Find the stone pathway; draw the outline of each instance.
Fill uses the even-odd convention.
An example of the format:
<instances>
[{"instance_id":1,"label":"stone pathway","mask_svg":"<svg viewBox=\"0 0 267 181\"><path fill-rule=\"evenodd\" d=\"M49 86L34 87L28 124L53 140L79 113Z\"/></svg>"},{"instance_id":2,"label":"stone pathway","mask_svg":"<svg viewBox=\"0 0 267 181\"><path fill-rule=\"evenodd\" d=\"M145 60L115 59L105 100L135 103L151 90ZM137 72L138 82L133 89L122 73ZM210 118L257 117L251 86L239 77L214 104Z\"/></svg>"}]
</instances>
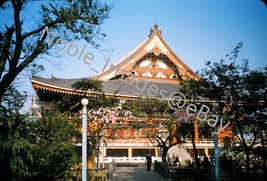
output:
<instances>
[{"instance_id":1,"label":"stone pathway","mask_svg":"<svg viewBox=\"0 0 267 181\"><path fill-rule=\"evenodd\" d=\"M136 167L118 167L117 166L116 171L113 175L113 181L161 181L165 179L162 179L162 175L159 173L153 171L153 167L151 171L152 172L147 172L145 166L140 166Z\"/></svg>"}]
</instances>

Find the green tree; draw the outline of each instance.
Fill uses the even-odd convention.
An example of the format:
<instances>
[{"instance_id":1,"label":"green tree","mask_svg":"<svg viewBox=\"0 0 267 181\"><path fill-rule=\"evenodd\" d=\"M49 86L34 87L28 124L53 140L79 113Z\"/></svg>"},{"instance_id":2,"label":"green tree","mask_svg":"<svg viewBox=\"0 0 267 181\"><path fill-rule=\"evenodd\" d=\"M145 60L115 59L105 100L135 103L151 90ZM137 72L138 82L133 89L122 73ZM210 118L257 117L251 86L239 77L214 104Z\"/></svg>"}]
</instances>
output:
<instances>
[{"instance_id":1,"label":"green tree","mask_svg":"<svg viewBox=\"0 0 267 181\"><path fill-rule=\"evenodd\" d=\"M206 69L201 70L201 74L202 80L206 82L209 86L206 96L214 100L217 100L221 105L220 113L222 117L230 122L231 130L241 144L240 144L245 153L246 171L247 175L249 173L251 160L250 156L254 146L257 142L266 132L266 108L267 86L266 67L255 70L250 70L248 64L248 60L243 60L241 65L237 64L237 57L244 43L239 43L227 57L229 59L229 63L222 59L219 63L206 62ZM266 159L264 162L266 168ZM263 147L265 143L262 141Z\"/></svg>"},{"instance_id":2,"label":"green tree","mask_svg":"<svg viewBox=\"0 0 267 181\"><path fill-rule=\"evenodd\" d=\"M122 109L129 110L131 110L135 117L146 117L147 115L148 121L150 121L151 122L154 115L157 114L157 116L163 116L164 112L168 111L167 110L167 101L160 100L156 98L140 98L140 97L135 100L130 101L126 101L122 106Z\"/></svg>"},{"instance_id":3,"label":"green tree","mask_svg":"<svg viewBox=\"0 0 267 181\"><path fill-rule=\"evenodd\" d=\"M26 94L22 94L13 88L9 88L4 95L3 100L0 106L0 170L1 168L0 177L1 180L52 180L66 177L71 166L78 162L80 159L79 151L75 145L79 140L80 134L74 126L73 122L66 117L56 112L51 111L40 119L29 119L29 115L24 115L19 112L26 99Z\"/></svg>"},{"instance_id":4,"label":"green tree","mask_svg":"<svg viewBox=\"0 0 267 181\"><path fill-rule=\"evenodd\" d=\"M9 87L20 73L27 68L30 69L43 69L43 65L39 65L36 58L44 54L54 54L49 50L56 44L57 40L61 43L68 42L72 40L79 40L84 39L93 46L97 48L99 47L95 40L103 38L106 35L100 32L100 26L108 16L110 8L106 3L101 3L96 0L88 0L76 1L70 0L58 1L54 3L50 2L43 2L38 1L40 8L39 14L34 15L35 19L26 19L23 15L27 12L25 8L27 4L32 2L22 0L12 0L8 1L1 1L1 8L0 10L2 14L10 12L11 8L14 20L4 25L0 28L0 102L2 102L3 96ZM45 41L48 35L48 31L44 31L49 29L49 32L56 32L54 39L50 37L50 41Z\"/></svg>"},{"instance_id":5,"label":"green tree","mask_svg":"<svg viewBox=\"0 0 267 181\"><path fill-rule=\"evenodd\" d=\"M172 120L161 124L151 123L153 124L147 124L146 127L147 131L146 132L147 137L151 140L150 141L153 145L158 147L161 148L162 155L161 155L163 163L164 162L166 162L167 154L169 149L174 146L181 143L180 135L177 122Z\"/></svg>"},{"instance_id":6,"label":"green tree","mask_svg":"<svg viewBox=\"0 0 267 181\"><path fill-rule=\"evenodd\" d=\"M92 79L82 79L79 81L75 82L72 86L73 89L77 90L82 91L84 95L82 96L87 97L86 92L88 91L92 91L96 94L98 94L98 96L89 98L89 103L88 107L91 108L98 108L104 106L102 107L113 105L113 103L117 101L116 99L108 99L102 91L102 88L101 81ZM57 96L53 99L53 103L62 114L66 114L70 116L75 115L81 110L81 95L74 95L62 94Z\"/></svg>"},{"instance_id":7,"label":"green tree","mask_svg":"<svg viewBox=\"0 0 267 181\"><path fill-rule=\"evenodd\" d=\"M123 106L123 107L133 111L133 114L137 117L148 116L148 122L145 124L140 125L136 123L132 125L142 126L142 127L147 130L146 133L147 137L149 138L151 143L155 146L161 148L162 152L162 162L166 162L167 153L170 148L176 145L181 143L180 136L178 128L178 123L172 120L166 122L156 123L158 122L153 122L153 115L160 112L160 116L163 116L163 113L167 111L168 106L166 101L160 100L156 98L138 98L137 100L130 102L126 102Z\"/></svg>"},{"instance_id":8,"label":"green tree","mask_svg":"<svg viewBox=\"0 0 267 181\"><path fill-rule=\"evenodd\" d=\"M0 105L0 171L0 180L20 180L24 177L30 175L29 164L28 166L26 160L32 161L33 159L31 152L32 146L28 139L27 126L26 116L19 113L19 111L26 99L26 94L24 93L22 94L12 87L9 87L5 93L3 99L2 103Z\"/></svg>"},{"instance_id":9,"label":"green tree","mask_svg":"<svg viewBox=\"0 0 267 181\"><path fill-rule=\"evenodd\" d=\"M25 179L28 180L48 180L65 179L69 176L70 172L72 166L80 162L80 156L81 158L80 149L76 145L79 141L81 136L80 132L75 128L74 121L69 119L67 116L62 116L58 111L54 110L50 110L48 113L43 115L43 117L37 120L29 120L27 125L28 129L29 139L32 145L31 156L32 154L32 162L28 162L31 175Z\"/></svg>"},{"instance_id":10,"label":"green tree","mask_svg":"<svg viewBox=\"0 0 267 181\"><path fill-rule=\"evenodd\" d=\"M192 104L196 105L200 104L197 102L204 97L200 97L202 96L204 87L203 83L201 80L197 80L190 79L186 80L182 80L180 84L181 85L180 92L184 94L189 101L188 100L188 104ZM192 139L194 158L197 170L199 171L200 167L200 165L198 157L198 152L196 147L195 138L195 124L197 121L197 119L190 117L185 116L181 117L181 112L184 114L186 114L184 109L180 110L173 111L172 115L174 119L175 119L184 124L189 124L189 126L185 127L186 126L182 126L187 129L189 128L188 133L182 129L181 130L181 134L184 135L191 135L191 141Z\"/></svg>"}]
</instances>

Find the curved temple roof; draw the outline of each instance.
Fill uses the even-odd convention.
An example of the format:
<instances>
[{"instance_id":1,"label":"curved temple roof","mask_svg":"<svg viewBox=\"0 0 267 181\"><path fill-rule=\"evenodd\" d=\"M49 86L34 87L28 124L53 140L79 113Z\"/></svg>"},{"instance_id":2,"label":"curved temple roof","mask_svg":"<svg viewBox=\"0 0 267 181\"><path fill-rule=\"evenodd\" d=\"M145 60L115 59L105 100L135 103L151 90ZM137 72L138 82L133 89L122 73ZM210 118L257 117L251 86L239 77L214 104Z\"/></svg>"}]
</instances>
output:
<instances>
[{"instance_id":1,"label":"curved temple roof","mask_svg":"<svg viewBox=\"0 0 267 181\"><path fill-rule=\"evenodd\" d=\"M198 80L199 79L198 75L194 72L181 60L178 57L169 47L163 39L158 25L156 23L150 30L150 34L144 41L123 57L107 70L104 71L93 77L88 77L88 79L92 78L102 81L103 92L108 96L116 96L125 99L133 99L137 97L158 97L167 99L171 94L178 91L180 80L190 78ZM45 98L44 94L52 93L81 95L86 94L89 96L95 96L101 93L90 90L86 92L79 90L73 90L72 85L76 82L82 79L64 79L52 77L50 79L33 76L31 79L32 84L40 99ZM123 70L125 72L119 75L119 70Z\"/></svg>"},{"instance_id":2,"label":"curved temple roof","mask_svg":"<svg viewBox=\"0 0 267 181\"><path fill-rule=\"evenodd\" d=\"M187 66L170 48L167 44L162 37L161 32L160 28L159 30L157 23L150 30L150 35L142 42L138 45L131 51L124 56L113 64L112 65L109 69L99 73L95 78L101 80L107 80L114 76L115 72L119 69L122 69L126 71L130 71L133 67L133 65L137 63L141 58L150 53L152 53L156 55L156 56L163 55L167 57L179 70L182 73L188 78L197 79L199 79L198 75Z\"/></svg>"},{"instance_id":3,"label":"curved temple roof","mask_svg":"<svg viewBox=\"0 0 267 181\"><path fill-rule=\"evenodd\" d=\"M139 97L155 97L167 99L171 94L178 91L179 85L175 82L164 82L154 81L142 79L137 79L131 78L133 79L119 79L104 81L102 81L102 91L108 96L116 96L123 99L133 99ZM31 80L33 87L37 90L45 90L51 92L63 94L72 94L81 95L86 94L89 96L93 96L97 94L101 94L101 92L94 92L93 90L89 90L85 93L84 91L80 90L73 90L72 85L76 82L82 79L62 79L53 77L52 79L43 78L35 76L33 76ZM41 98L43 93L37 91L38 96Z\"/></svg>"}]
</instances>

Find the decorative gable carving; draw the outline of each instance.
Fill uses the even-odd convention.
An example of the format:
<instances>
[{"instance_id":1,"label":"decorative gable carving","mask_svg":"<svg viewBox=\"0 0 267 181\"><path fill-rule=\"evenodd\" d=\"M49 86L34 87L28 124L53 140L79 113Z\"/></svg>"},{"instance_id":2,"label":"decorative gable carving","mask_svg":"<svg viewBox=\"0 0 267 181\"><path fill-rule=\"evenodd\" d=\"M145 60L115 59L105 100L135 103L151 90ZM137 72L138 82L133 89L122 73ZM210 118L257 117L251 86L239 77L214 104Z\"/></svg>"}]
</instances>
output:
<instances>
[{"instance_id":1,"label":"decorative gable carving","mask_svg":"<svg viewBox=\"0 0 267 181\"><path fill-rule=\"evenodd\" d=\"M161 30L156 23L150 30L150 35L140 44L127 54L121 59L111 68L103 72L96 76L96 79L103 80L118 79L116 78L133 76L145 79L155 79L156 81L161 80L173 82L174 80L178 82L183 79L194 78L192 79L198 80L199 78L183 61L178 58L175 54L168 46L162 37Z\"/></svg>"},{"instance_id":2,"label":"decorative gable carving","mask_svg":"<svg viewBox=\"0 0 267 181\"><path fill-rule=\"evenodd\" d=\"M170 61L166 55L160 54L158 56L153 52L154 53L149 53L144 56L143 58L136 62L135 66L133 68L134 72L136 72L136 77L143 77L159 79L173 79L178 77L178 75L180 75L178 70L176 66Z\"/></svg>"},{"instance_id":3,"label":"decorative gable carving","mask_svg":"<svg viewBox=\"0 0 267 181\"><path fill-rule=\"evenodd\" d=\"M154 36L154 37L150 43L145 47L145 49L148 53L152 53L153 52L157 57L160 53L163 54L167 54L169 51L160 40L158 36Z\"/></svg>"}]
</instances>

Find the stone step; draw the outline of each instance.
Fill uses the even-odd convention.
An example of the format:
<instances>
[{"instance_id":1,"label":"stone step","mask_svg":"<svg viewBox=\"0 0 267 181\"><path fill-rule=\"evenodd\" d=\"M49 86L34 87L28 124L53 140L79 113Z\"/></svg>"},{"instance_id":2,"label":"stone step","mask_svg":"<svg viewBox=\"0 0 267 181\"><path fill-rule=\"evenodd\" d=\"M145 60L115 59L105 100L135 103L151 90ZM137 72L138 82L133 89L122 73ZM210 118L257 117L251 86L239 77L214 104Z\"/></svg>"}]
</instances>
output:
<instances>
[{"instance_id":1,"label":"stone step","mask_svg":"<svg viewBox=\"0 0 267 181\"><path fill-rule=\"evenodd\" d=\"M183 148L178 146L174 146L170 148L168 152L168 153L170 157L171 160L172 157L174 152L175 157L177 155L178 155L181 163L181 165L187 165L185 161L186 160L190 160L192 164L192 160L193 162L191 155Z\"/></svg>"}]
</instances>

